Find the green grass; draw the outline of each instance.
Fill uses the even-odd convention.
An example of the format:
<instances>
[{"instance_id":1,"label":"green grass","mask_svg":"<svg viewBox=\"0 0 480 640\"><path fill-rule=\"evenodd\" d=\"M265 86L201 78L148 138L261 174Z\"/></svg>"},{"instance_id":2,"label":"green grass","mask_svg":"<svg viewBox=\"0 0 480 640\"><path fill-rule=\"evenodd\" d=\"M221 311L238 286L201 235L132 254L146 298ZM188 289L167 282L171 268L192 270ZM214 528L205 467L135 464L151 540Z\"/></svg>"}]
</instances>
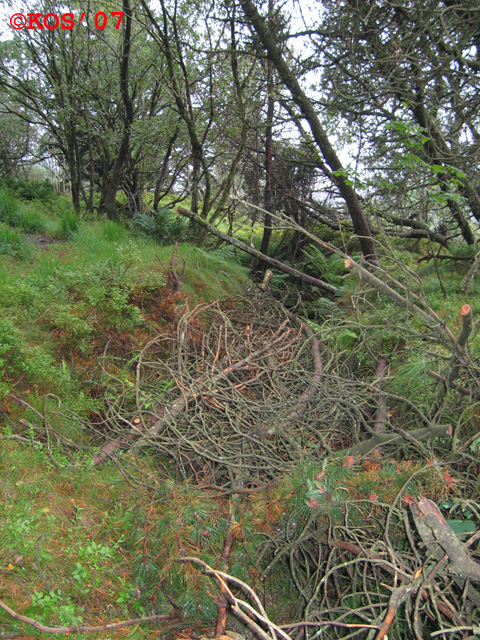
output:
<instances>
[{"instance_id":1,"label":"green grass","mask_svg":"<svg viewBox=\"0 0 480 640\"><path fill-rule=\"evenodd\" d=\"M14 227L28 233L39 233L45 231L45 218L38 210L38 206L33 203L25 203L20 201L5 187L0 190L0 221L12 227Z\"/></svg>"},{"instance_id":2,"label":"green grass","mask_svg":"<svg viewBox=\"0 0 480 640\"><path fill-rule=\"evenodd\" d=\"M82 365L76 359L89 359L111 338L111 332L133 332L145 325L142 308L161 300L166 273L174 247L161 247L143 234L129 232L125 226L110 221L100 222L81 221L68 209L62 214L56 204L53 216L45 216L47 229L60 229L63 241L36 248L33 239L26 239L23 233L4 224L0 224L0 301L3 311L4 337L0 351L0 369L3 373L0 392L4 394L13 385L19 384L21 389L29 388L40 397L48 391L56 394L62 391L77 401L81 397L79 385L89 373L78 375ZM230 295L242 290L248 274L231 256L211 255L189 244L181 244L178 251L179 271L187 261L183 292L190 298L192 304ZM144 304L143 295L150 295L153 300ZM150 330L144 330L146 340Z\"/></svg>"},{"instance_id":3,"label":"green grass","mask_svg":"<svg viewBox=\"0 0 480 640\"><path fill-rule=\"evenodd\" d=\"M4 224L0 223L0 255L10 256L21 259L29 257L31 253L31 249L21 235L15 230L9 227Z\"/></svg>"},{"instance_id":4,"label":"green grass","mask_svg":"<svg viewBox=\"0 0 480 640\"><path fill-rule=\"evenodd\" d=\"M162 289L173 249L112 221L95 222L80 220L57 199L38 208L46 224L41 228L61 241L35 246L35 238L5 224L0 224L0 304L3 308L0 323L0 407L1 425L0 472L7 479L2 484L2 508L0 512L0 572L8 590L7 601L24 614L49 625L80 624L150 615L154 612L152 600L160 575L144 568L141 543L145 534L139 523L152 525L148 494L131 489L113 464L91 470L92 452L66 454L58 449L54 436L41 442L35 429L42 426L45 411L51 427L77 443L91 445L91 436L85 436L82 421L104 405L90 391L103 384L102 359L105 350L112 349L116 375L127 382L131 379L130 357L174 318L162 311L163 296L182 306L187 295L191 306L242 291L247 281L247 273L230 254L211 254L184 242L178 249L179 271L187 260L183 289L177 300ZM198 611L197 578L193 578L186 592L182 566L176 565L163 575L176 586L175 594L186 615L194 617ZM144 638L149 633L136 626L111 637ZM205 590L201 596L205 615L215 616L215 604ZM15 631L20 626L0 610L0 628ZM172 610L165 591L157 595L157 612ZM37 210L37 203L16 206L7 196L4 211L20 211L23 206ZM11 438L20 430L24 443ZM190 524L199 526L192 510ZM14 396L29 405L30 409L15 400ZM157 550L150 560L154 568ZM26 627L21 627L26 633L37 633Z\"/></svg>"},{"instance_id":5,"label":"green grass","mask_svg":"<svg viewBox=\"0 0 480 640\"><path fill-rule=\"evenodd\" d=\"M0 221L5 222L8 224L15 220L20 208L20 203L10 191L3 187L0 191Z\"/></svg>"},{"instance_id":6,"label":"green grass","mask_svg":"<svg viewBox=\"0 0 480 640\"><path fill-rule=\"evenodd\" d=\"M130 523L126 515L136 499L132 491L126 500L121 476L115 467L107 466L97 470L88 470L89 481L85 482L86 467L79 458L76 465L67 464L54 450L49 458L39 447L18 446L12 442L4 442L0 455L0 470L5 480L2 484L3 507L1 516L0 543L1 570L22 601L24 614L35 618L48 625L75 624L94 619L100 602L105 598L104 609L98 613L107 617L106 607L108 602L113 617L120 619L130 616L142 616L145 605L138 602L132 570L134 556L123 549L123 540L129 536ZM13 621L1 610L0 623L1 628L13 628ZM54 457L58 466L53 466L50 461Z\"/></svg>"},{"instance_id":7,"label":"green grass","mask_svg":"<svg viewBox=\"0 0 480 640\"><path fill-rule=\"evenodd\" d=\"M59 222L58 233L58 237L65 239L72 239L75 234L78 230L80 225L80 220L77 214L73 211L66 211L61 217Z\"/></svg>"}]
</instances>

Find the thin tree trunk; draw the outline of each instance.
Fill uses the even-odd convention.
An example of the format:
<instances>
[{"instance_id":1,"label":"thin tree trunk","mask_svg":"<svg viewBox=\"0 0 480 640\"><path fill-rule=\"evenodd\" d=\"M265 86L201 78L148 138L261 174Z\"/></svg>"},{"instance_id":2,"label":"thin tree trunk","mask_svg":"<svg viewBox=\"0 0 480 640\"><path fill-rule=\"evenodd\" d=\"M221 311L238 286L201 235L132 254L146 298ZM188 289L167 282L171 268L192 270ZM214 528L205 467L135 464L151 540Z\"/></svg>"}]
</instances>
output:
<instances>
[{"instance_id":1,"label":"thin tree trunk","mask_svg":"<svg viewBox=\"0 0 480 640\"><path fill-rule=\"evenodd\" d=\"M165 153L159 175L156 183L155 190L153 206L153 210L157 211L159 203L163 195L162 191L165 179L167 173L168 165L173 149L175 143L179 133L179 122L178 120L175 129L170 137L168 141L167 149Z\"/></svg>"},{"instance_id":2,"label":"thin tree trunk","mask_svg":"<svg viewBox=\"0 0 480 640\"><path fill-rule=\"evenodd\" d=\"M77 214L80 214L80 191L79 178L77 168L78 168L75 151L75 144L74 139L75 133L72 131L67 140L67 164L71 187L71 195L74 209Z\"/></svg>"},{"instance_id":3,"label":"thin tree trunk","mask_svg":"<svg viewBox=\"0 0 480 640\"><path fill-rule=\"evenodd\" d=\"M268 57L267 64L267 120L265 134L265 182L264 205L265 212L264 225L264 229L260 251L264 254L268 254L269 245L272 233L272 219L271 215L273 202L272 180L273 174L273 122L275 102L274 100L273 71L273 61ZM268 12L269 28L271 28L272 17L273 13L273 0L269 0Z\"/></svg>"},{"instance_id":4,"label":"thin tree trunk","mask_svg":"<svg viewBox=\"0 0 480 640\"><path fill-rule=\"evenodd\" d=\"M346 204L353 223L354 229L359 238L364 257L371 262L378 262L375 246L370 229L356 193L349 182L344 168L331 144L310 100L302 89L294 73L289 67L264 19L258 12L253 0L239 0L246 16L249 20L273 63L281 80L289 90L294 101L309 124L314 139L325 160L331 169L330 178L337 187Z\"/></svg>"},{"instance_id":5,"label":"thin tree trunk","mask_svg":"<svg viewBox=\"0 0 480 640\"><path fill-rule=\"evenodd\" d=\"M120 71L120 83L124 112L124 124L121 144L116 156L111 177L105 189L104 205L105 211L110 219L118 219L119 217L115 202L117 190L121 180L123 169L128 158L131 129L133 121L133 104L129 94L129 70L130 56L132 16L130 8L129 0L123 0L123 12L126 18L123 42L123 50Z\"/></svg>"}]
</instances>

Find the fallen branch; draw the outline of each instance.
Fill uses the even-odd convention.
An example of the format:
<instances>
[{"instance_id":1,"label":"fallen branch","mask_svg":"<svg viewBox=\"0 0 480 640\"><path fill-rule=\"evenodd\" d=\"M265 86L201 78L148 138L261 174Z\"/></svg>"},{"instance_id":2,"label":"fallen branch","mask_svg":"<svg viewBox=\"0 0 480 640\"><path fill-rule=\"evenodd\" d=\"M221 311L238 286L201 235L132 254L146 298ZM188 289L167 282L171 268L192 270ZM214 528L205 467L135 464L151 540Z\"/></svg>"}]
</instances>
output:
<instances>
[{"instance_id":1,"label":"fallen branch","mask_svg":"<svg viewBox=\"0 0 480 640\"><path fill-rule=\"evenodd\" d=\"M184 557L179 559L182 562L193 562L201 565L204 569L206 574L214 576L229 596L229 604L232 610L246 625L254 634L258 634L263 640L275 640L277 634L285 640L291 640L290 636L279 627L270 621L264 608L260 600L251 587L241 580L221 571L214 569L200 559L193 557ZM244 601L236 598L228 587L227 582L231 582L246 591L258 609L256 609ZM245 608L260 622L265 624L269 630L271 635L266 634L261 627L248 616L241 611L240 606Z\"/></svg>"},{"instance_id":2,"label":"fallen branch","mask_svg":"<svg viewBox=\"0 0 480 640\"><path fill-rule=\"evenodd\" d=\"M386 397L382 390L382 383L387 365L387 361L386 358L381 358L377 363L375 376L378 381L378 394L377 409L374 417L373 426L375 432L377 433L384 432L388 421Z\"/></svg>"},{"instance_id":3,"label":"fallen branch","mask_svg":"<svg viewBox=\"0 0 480 640\"><path fill-rule=\"evenodd\" d=\"M22 405L34 413L42 420L44 427L40 427L32 423L29 423L22 419L18 422L25 428L32 429L40 435L44 435L48 440L51 432L55 436L56 440L64 442L68 446L77 450L81 450L82 447L64 436L54 429L52 427L46 417L46 401L48 397L56 397L51 394L47 394L44 399L44 413L42 414L26 401L17 397L10 392L7 396L16 402Z\"/></svg>"},{"instance_id":4,"label":"fallen branch","mask_svg":"<svg viewBox=\"0 0 480 640\"><path fill-rule=\"evenodd\" d=\"M470 390L462 386L457 383L452 381L449 385L460 393L465 396L470 396L471 394ZM446 384L449 382L446 377L442 376L436 372L432 370L427 370L427 374L436 379Z\"/></svg>"},{"instance_id":5,"label":"fallen branch","mask_svg":"<svg viewBox=\"0 0 480 640\"><path fill-rule=\"evenodd\" d=\"M217 603L218 612L215 633L216 638L225 635L227 619L228 598L229 594L223 581L220 584L220 594ZM222 569L227 570L229 565L230 557L235 538L235 531L234 526L230 526L225 541L222 553L220 559Z\"/></svg>"},{"instance_id":6,"label":"fallen branch","mask_svg":"<svg viewBox=\"0 0 480 640\"><path fill-rule=\"evenodd\" d=\"M322 376L322 361L320 353L320 349L318 339L308 325L293 314L284 307L286 314L297 321L304 329L311 339L314 368L310 383L304 392L300 395L297 407L280 423L276 427L276 433L285 432L291 426L292 422L302 416L306 409L308 401L311 399L317 389Z\"/></svg>"},{"instance_id":7,"label":"fallen branch","mask_svg":"<svg viewBox=\"0 0 480 640\"><path fill-rule=\"evenodd\" d=\"M462 320L462 328L458 340L458 345L463 349L465 346L472 329L472 312L469 304L464 304L461 308L460 312ZM449 387L458 377L460 372L461 361L458 355L454 353L454 364L448 377L448 383Z\"/></svg>"},{"instance_id":8,"label":"fallen branch","mask_svg":"<svg viewBox=\"0 0 480 640\"><path fill-rule=\"evenodd\" d=\"M328 250L344 258L346 269L354 270L360 279L371 285L375 290L391 299L399 306L413 313L436 334L437 338L447 343L452 351L463 354L463 350L458 343L455 337L445 324L443 320L436 312L431 309L425 299L411 291L412 290L393 278L384 270L370 262L367 268L355 261L347 254L333 245L322 240L297 223L280 215L270 213L271 217L288 225L292 229L299 231L315 243ZM265 211L259 207L235 197L236 200L261 211ZM393 286L403 291L405 296L398 292ZM388 280L392 286L387 284Z\"/></svg>"},{"instance_id":9,"label":"fallen branch","mask_svg":"<svg viewBox=\"0 0 480 640\"><path fill-rule=\"evenodd\" d=\"M467 362L464 356L464 348L466 344L472 328L472 316L470 304L466 304L461 307L460 313L462 318L462 328L457 341L458 348L452 351L451 366L450 372L444 380L444 384L439 390L435 408L436 410L440 406L446 394L448 388L461 389L455 381L459 377L461 366L466 364ZM471 395L467 389L467 393L462 395ZM432 376L438 379L436 375Z\"/></svg>"},{"instance_id":10,"label":"fallen branch","mask_svg":"<svg viewBox=\"0 0 480 640\"><path fill-rule=\"evenodd\" d=\"M366 282L375 288L379 293L383 294L393 300L398 306L412 312L441 339L448 343L450 348L462 352L463 351L452 332L446 326L443 320L433 310L428 307L423 299L412 292L406 290L405 286L388 276L388 274L378 267L377 270L382 277L382 279L342 252L336 252L345 256L345 267L356 271L360 279ZM406 297L387 284L384 279L389 278L393 284L406 291ZM321 240L317 242L324 244Z\"/></svg>"},{"instance_id":11,"label":"fallen branch","mask_svg":"<svg viewBox=\"0 0 480 640\"><path fill-rule=\"evenodd\" d=\"M465 293L470 293L474 278L477 272L480 267L480 253L478 253L475 258L474 262L462 282L461 291Z\"/></svg>"},{"instance_id":12,"label":"fallen branch","mask_svg":"<svg viewBox=\"0 0 480 640\"><path fill-rule=\"evenodd\" d=\"M289 274L307 283L316 287L322 291L332 294L338 293L338 288L314 277L299 271L294 268L266 255L237 239L221 232L215 226L210 224L193 212L180 206L176 209L181 215L188 218L214 235L261 261L273 266L284 272Z\"/></svg>"},{"instance_id":13,"label":"fallen branch","mask_svg":"<svg viewBox=\"0 0 480 640\"><path fill-rule=\"evenodd\" d=\"M14 619L29 625L42 632L56 634L85 633L102 633L107 630L130 626L146 622L150 622L164 620L173 620L179 617L176 615L156 615L139 618L131 619L115 623L106 623L94 626L82 625L71 625L60 627L52 627L45 625L34 619L20 614L12 609L2 601L0 599L0 607L9 615Z\"/></svg>"},{"instance_id":14,"label":"fallen branch","mask_svg":"<svg viewBox=\"0 0 480 640\"><path fill-rule=\"evenodd\" d=\"M102 446L101 450L93 459L93 465L99 465L110 457L119 449L133 443L133 450L152 444L152 438L157 437L163 430L167 424L172 422L180 413L188 407L189 403L200 397L207 387L204 386L208 383L208 388L213 388L224 378L243 369L264 353L280 342L284 342L288 333L286 329L287 319L276 331L270 340L259 349L251 353L245 358L225 368L217 374L209 377L205 373L192 381L188 390L183 390L180 396L167 406L158 408L151 420L152 423L145 432L139 420L137 424L132 424L129 432L118 437Z\"/></svg>"},{"instance_id":15,"label":"fallen branch","mask_svg":"<svg viewBox=\"0 0 480 640\"><path fill-rule=\"evenodd\" d=\"M166 423L172 421L181 411L187 407L189 403L202 394L202 387L207 379L205 375L199 377L189 391L184 391L181 397L180 397L168 406L162 409L162 414L141 438L133 446L134 450L152 444L152 439L159 435ZM214 376L208 379L209 387L214 387L225 377L244 368L261 355L273 347L276 343L285 341L286 336L285 327L288 321L285 321L279 328L268 343L264 344L261 348L251 353L245 358L232 365L225 368L220 372Z\"/></svg>"},{"instance_id":16,"label":"fallen branch","mask_svg":"<svg viewBox=\"0 0 480 640\"><path fill-rule=\"evenodd\" d=\"M166 284L166 289L176 292L179 292L182 286L185 274L186 268L186 261L184 257L182 257L183 261L183 268L181 274L178 274L176 270L177 264L177 259L178 241L176 241L175 244L171 260L168 268L165 270L167 275Z\"/></svg>"},{"instance_id":17,"label":"fallen branch","mask_svg":"<svg viewBox=\"0 0 480 640\"><path fill-rule=\"evenodd\" d=\"M415 593L419 587L418 580L416 585L414 582L394 588L390 597L387 613L380 627L379 632L376 637L376 640L384 640L396 616L397 611L401 604L409 598L411 593Z\"/></svg>"},{"instance_id":18,"label":"fallen branch","mask_svg":"<svg viewBox=\"0 0 480 640\"><path fill-rule=\"evenodd\" d=\"M379 432L368 439L360 442L345 451L346 455L362 456L370 451L385 445L389 445L404 441L406 437L402 434L396 433ZM438 425L440 426L422 428L408 432L409 440L421 442L423 440L429 438L444 437L449 436L450 425Z\"/></svg>"},{"instance_id":19,"label":"fallen branch","mask_svg":"<svg viewBox=\"0 0 480 640\"><path fill-rule=\"evenodd\" d=\"M427 546L432 544L432 538L448 555L450 561L447 568L448 574L480 582L480 565L471 558L466 548L457 537L452 529L448 524L435 503L424 497L414 500L411 506L413 516L420 534L424 542ZM432 532L427 535L425 532L425 526Z\"/></svg>"},{"instance_id":20,"label":"fallen branch","mask_svg":"<svg viewBox=\"0 0 480 640\"><path fill-rule=\"evenodd\" d=\"M284 640L292 640L290 636L283 629L302 627L315 627L330 626L351 629L378 629L378 625L362 624L352 624L335 621L312 622L308 621L284 625L280 626L273 623L269 618L258 597L253 590L244 582L224 572L213 569L203 561L197 558L191 557L185 557L180 559L181 562L194 562L200 564L204 569L206 574L214 576L219 581L221 588L229 595L229 604L233 612L245 625L251 632L262 640L275 640L278 636ZM239 586L248 593L257 608L256 609L246 602L236 597L227 586L227 582L231 582ZM263 630L252 618L265 625L269 631L270 635ZM242 610L241 607L247 611L250 615L246 615Z\"/></svg>"}]
</instances>

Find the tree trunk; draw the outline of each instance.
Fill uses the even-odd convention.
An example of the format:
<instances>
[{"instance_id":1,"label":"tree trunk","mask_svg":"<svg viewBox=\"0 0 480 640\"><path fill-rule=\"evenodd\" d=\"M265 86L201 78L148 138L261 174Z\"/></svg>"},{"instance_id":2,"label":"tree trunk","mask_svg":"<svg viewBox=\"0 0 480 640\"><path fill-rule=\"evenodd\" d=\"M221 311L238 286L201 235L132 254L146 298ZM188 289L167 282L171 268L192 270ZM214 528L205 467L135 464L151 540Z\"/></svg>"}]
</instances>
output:
<instances>
[{"instance_id":1,"label":"tree trunk","mask_svg":"<svg viewBox=\"0 0 480 640\"><path fill-rule=\"evenodd\" d=\"M301 87L295 75L286 62L275 40L264 19L257 10L253 0L239 0L246 16L258 36L277 71L281 80L289 90L294 101L309 124L314 140L331 170L329 177L338 188L346 204L353 223L354 229L359 238L364 257L371 262L378 262L375 246L370 229L356 193L348 181L345 169L336 154L311 102Z\"/></svg>"},{"instance_id":2,"label":"tree trunk","mask_svg":"<svg viewBox=\"0 0 480 640\"><path fill-rule=\"evenodd\" d=\"M153 206L153 210L157 211L159 203L163 195L163 189L165 178L167 173L168 165L173 149L175 143L179 133L179 122L178 120L175 129L169 139L166 151L161 166L159 175L156 182L155 189Z\"/></svg>"},{"instance_id":3,"label":"tree trunk","mask_svg":"<svg viewBox=\"0 0 480 640\"><path fill-rule=\"evenodd\" d=\"M67 158L66 158L71 187L71 196L75 212L79 215L80 213L80 178L77 169L78 167L75 150L75 131L71 131L71 133L67 134Z\"/></svg>"},{"instance_id":4,"label":"tree trunk","mask_svg":"<svg viewBox=\"0 0 480 640\"><path fill-rule=\"evenodd\" d=\"M272 232L272 219L271 215L273 202L272 182L273 164L273 121L275 104L273 90L273 63L270 57L267 61L267 116L265 144L265 181L264 208L266 212L264 220L264 228L260 252L267 255ZM268 10L269 28L271 27L271 23L273 12L273 0L269 0L269 5Z\"/></svg>"},{"instance_id":5,"label":"tree trunk","mask_svg":"<svg viewBox=\"0 0 480 640\"><path fill-rule=\"evenodd\" d=\"M130 7L129 0L123 0L123 12L126 19L124 33L122 58L120 70L120 83L124 112L124 124L121 144L116 156L111 176L106 187L104 195L104 208L109 219L117 220L120 217L116 207L116 194L121 180L123 169L128 158L131 128L133 121L133 104L129 94L129 71L131 36L131 29L132 17Z\"/></svg>"}]
</instances>

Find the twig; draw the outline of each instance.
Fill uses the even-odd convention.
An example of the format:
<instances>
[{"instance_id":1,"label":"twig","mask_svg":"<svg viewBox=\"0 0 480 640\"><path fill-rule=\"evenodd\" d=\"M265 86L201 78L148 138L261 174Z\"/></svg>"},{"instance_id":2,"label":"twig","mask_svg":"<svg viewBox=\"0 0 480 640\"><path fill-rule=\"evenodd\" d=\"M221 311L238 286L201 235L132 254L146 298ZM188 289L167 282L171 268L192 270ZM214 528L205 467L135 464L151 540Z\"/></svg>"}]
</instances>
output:
<instances>
[{"instance_id":1,"label":"twig","mask_svg":"<svg viewBox=\"0 0 480 640\"><path fill-rule=\"evenodd\" d=\"M273 266L322 290L331 294L335 294L338 290L335 286L329 284L314 277L299 271L283 263L260 252L239 240L225 234L218 230L215 226L208 223L199 216L191 211L179 206L177 209L178 213L188 218L211 233L219 237L226 242L234 246L264 262Z\"/></svg>"},{"instance_id":2,"label":"twig","mask_svg":"<svg viewBox=\"0 0 480 640\"><path fill-rule=\"evenodd\" d=\"M465 396L470 396L471 394L470 390L464 387L453 381L448 384L460 393ZM448 382L447 378L443 376L432 370L427 370L427 374L434 378L447 384Z\"/></svg>"},{"instance_id":3,"label":"twig","mask_svg":"<svg viewBox=\"0 0 480 640\"><path fill-rule=\"evenodd\" d=\"M292 640L289 635L276 625L270 621L258 597L253 590L244 582L224 572L213 569L206 563L198 558L190 557L179 558L181 562L194 562L203 566L207 574L213 575L227 591L230 597L230 604L233 610L247 625L251 626L252 620L241 612L239 608L240 606L244 607L247 611L267 626L272 634L271 639L275 639L274 631L285 640ZM257 606L258 610L254 608L248 603L235 597L227 587L225 581L232 582L242 587L250 596ZM271 638L262 631L262 639ZM254 630L258 632L259 628L256 624Z\"/></svg>"},{"instance_id":4,"label":"twig","mask_svg":"<svg viewBox=\"0 0 480 640\"><path fill-rule=\"evenodd\" d=\"M127 620L115 623L107 623L95 626L77 625L71 625L60 627L52 627L45 625L34 619L20 614L12 609L2 601L0 599L0 607L14 619L27 624L43 632L56 634L83 633L100 633L106 630L114 629L129 626L146 622L150 622L164 620L172 620L178 617L175 615L156 615L132 619Z\"/></svg>"},{"instance_id":5,"label":"twig","mask_svg":"<svg viewBox=\"0 0 480 640\"><path fill-rule=\"evenodd\" d=\"M384 377L387 364L387 358L382 358L377 362L377 366L375 376L378 382L377 384L378 390L378 400L377 402L378 406L374 417L373 426L374 431L377 433L385 431L385 427L388 421L386 397L382 390L382 382Z\"/></svg>"}]
</instances>

